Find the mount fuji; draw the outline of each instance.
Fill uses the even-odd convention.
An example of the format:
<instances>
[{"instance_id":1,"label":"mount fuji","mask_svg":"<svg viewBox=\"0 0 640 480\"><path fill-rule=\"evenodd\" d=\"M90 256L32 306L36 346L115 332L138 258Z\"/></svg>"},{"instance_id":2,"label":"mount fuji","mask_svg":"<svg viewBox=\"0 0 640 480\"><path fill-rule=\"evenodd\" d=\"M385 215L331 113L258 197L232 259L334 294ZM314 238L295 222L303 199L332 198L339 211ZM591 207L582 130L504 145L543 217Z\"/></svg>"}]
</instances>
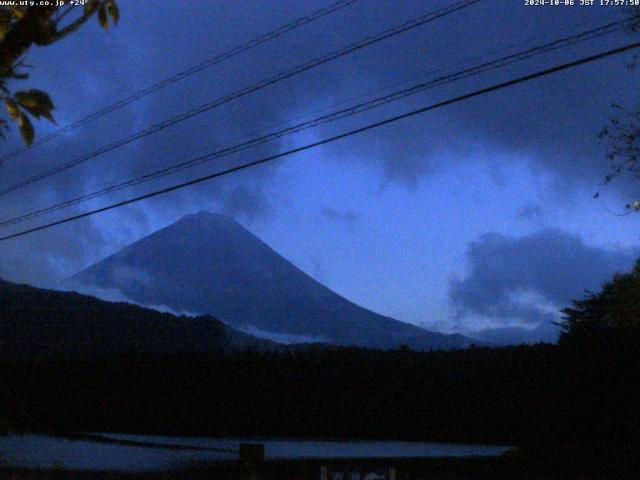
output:
<instances>
[{"instance_id":1,"label":"mount fuji","mask_svg":"<svg viewBox=\"0 0 640 480\"><path fill-rule=\"evenodd\" d=\"M315 280L291 263L230 217L206 212L188 215L176 222L141 239L73 276L65 283L82 291L96 289L115 290L131 301L148 306L163 306L177 312L191 312L198 315L211 315L240 330L276 340L288 339L289 343L321 342L339 345L389 349L404 345L418 350L464 348L475 342L461 335L436 333L373 312L355 304Z\"/></svg>"}]
</instances>

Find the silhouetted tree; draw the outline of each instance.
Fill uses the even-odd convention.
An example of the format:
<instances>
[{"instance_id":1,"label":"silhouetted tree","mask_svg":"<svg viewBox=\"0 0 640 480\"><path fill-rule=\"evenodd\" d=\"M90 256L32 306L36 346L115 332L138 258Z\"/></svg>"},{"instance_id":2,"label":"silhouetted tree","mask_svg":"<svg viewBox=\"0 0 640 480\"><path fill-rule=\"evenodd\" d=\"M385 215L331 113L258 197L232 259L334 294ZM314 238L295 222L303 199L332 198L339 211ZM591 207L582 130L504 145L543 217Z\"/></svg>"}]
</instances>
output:
<instances>
[{"instance_id":1,"label":"silhouetted tree","mask_svg":"<svg viewBox=\"0 0 640 480\"><path fill-rule=\"evenodd\" d=\"M564 330L560 338L561 344L576 344L605 345L610 347L625 345L638 346L640 338L640 260L630 273L614 275L613 280L604 284L600 292L587 292L587 298L573 301L573 308L566 308L562 310L564 316L561 325Z\"/></svg>"},{"instance_id":2,"label":"silhouetted tree","mask_svg":"<svg viewBox=\"0 0 640 480\"><path fill-rule=\"evenodd\" d=\"M640 103L633 106L624 106L617 104L612 104L613 112L608 124L599 134L599 138L609 143L606 158L609 163L609 172L605 177L606 184L623 175L630 175L635 179L640 178L640 167L639 163L640 157ZM630 7L631 20L627 26L627 32L637 35L640 31L640 7ZM640 210L640 199L636 198L625 205L629 213ZM639 55L635 55L629 66L630 70L636 68Z\"/></svg>"},{"instance_id":3,"label":"silhouetted tree","mask_svg":"<svg viewBox=\"0 0 640 480\"><path fill-rule=\"evenodd\" d=\"M116 0L87 0L83 7L75 6L70 4L58 6L52 1L49 5L27 6L0 6L0 101L4 102L10 118L17 122L22 136L27 146L32 143L35 135L34 128L29 116L38 119L43 117L54 123L51 112L54 108L53 102L46 92L34 89L12 92L10 82L17 80L25 80L29 76L24 71L24 57L32 45L47 46L61 40L77 30L90 18L96 14L102 28L109 29L109 16L115 25L119 20L119 11ZM8 127L8 122L0 118L0 137L4 136L4 132Z\"/></svg>"}]
</instances>

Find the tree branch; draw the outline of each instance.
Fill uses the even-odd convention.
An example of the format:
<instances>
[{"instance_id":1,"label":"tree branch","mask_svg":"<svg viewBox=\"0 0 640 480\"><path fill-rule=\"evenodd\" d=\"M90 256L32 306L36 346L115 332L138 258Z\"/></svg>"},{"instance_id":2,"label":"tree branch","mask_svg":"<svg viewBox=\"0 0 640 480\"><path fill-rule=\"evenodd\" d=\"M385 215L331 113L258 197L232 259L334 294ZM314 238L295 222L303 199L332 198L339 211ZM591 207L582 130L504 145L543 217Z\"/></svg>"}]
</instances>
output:
<instances>
[{"instance_id":1,"label":"tree branch","mask_svg":"<svg viewBox=\"0 0 640 480\"><path fill-rule=\"evenodd\" d=\"M11 71L13 65L30 47L34 43L49 35L52 28L55 29L52 25L51 18L58 7L52 6L28 7L23 17L15 22L0 43L0 76L4 76Z\"/></svg>"},{"instance_id":2,"label":"tree branch","mask_svg":"<svg viewBox=\"0 0 640 480\"><path fill-rule=\"evenodd\" d=\"M79 29L86 21L102 7L105 2L101 0L100 2L96 2L88 9L84 11L83 15L60 30L55 31L41 43L37 42L38 45L49 45L63 38Z\"/></svg>"},{"instance_id":3,"label":"tree branch","mask_svg":"<svg viewBox=\"0 0 640 480\"><path fill-rule=\"evenodd\" d=\"M10 29L0 43L0 76L4 76L11 71L14 64L33 44L40 45L49 45L58 41L77 30L94 14L106 4L105 0L91 2L89 7L84 10L82 15L65 27L59 30L55 29L58 24L51 19L59 7L53 6L39 6L26 9L24 16L13 23ZM62 19L70 10L63 12Z\"/></svg>"}]
</instances>

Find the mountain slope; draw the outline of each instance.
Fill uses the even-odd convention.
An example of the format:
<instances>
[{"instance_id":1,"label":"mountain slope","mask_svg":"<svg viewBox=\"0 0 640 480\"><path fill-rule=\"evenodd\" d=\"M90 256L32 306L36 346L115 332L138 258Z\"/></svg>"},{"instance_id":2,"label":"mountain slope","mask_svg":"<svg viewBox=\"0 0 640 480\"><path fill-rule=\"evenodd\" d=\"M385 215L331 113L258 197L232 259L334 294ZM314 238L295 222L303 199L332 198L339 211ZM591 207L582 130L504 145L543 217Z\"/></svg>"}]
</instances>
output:
<instances>
[{"instance_id":1,"label":"mountain slope","mask_svg":"<svg viewBox=\"0 0 640 480\"><path fill-rule=\"evenodd\" d=\"M247 348L262 349L278 346L269 342L238 332L209 316L193 318L163 313L129 304L108 302L73 292L60 292L7 282L0 279L0 359L74 358L124 354L163 354L228 352Z\"/></svg>"},{"instance_id":2,"label":"mountain slope","mask_svg":"<svg viewBox=\"0 0 640 480\"><path fill-rule=\"evenodd\" d=\"M238 328L298 336L343 345L357 345L378 348L392 348L404 345L420 349L465 347L472 342L463 336L438 334L375 313L352 303L311 278L229 217L202 212L194 215L188 215L177 222L140 240L72 277L71 284L95 288L116 289L135 302L147 305L163 305L175 310L210 314Z\"/></svg>"}]
</instances>

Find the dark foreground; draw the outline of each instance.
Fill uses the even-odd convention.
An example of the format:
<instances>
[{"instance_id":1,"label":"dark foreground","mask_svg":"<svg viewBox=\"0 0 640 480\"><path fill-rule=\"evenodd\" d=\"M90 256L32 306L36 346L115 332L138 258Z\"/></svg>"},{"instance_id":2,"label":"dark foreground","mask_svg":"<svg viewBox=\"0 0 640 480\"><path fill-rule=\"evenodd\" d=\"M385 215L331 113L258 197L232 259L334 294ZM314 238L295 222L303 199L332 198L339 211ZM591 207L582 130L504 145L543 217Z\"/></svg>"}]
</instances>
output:
<instances>
[{"instance_id":1,"label":"dark foreground","mask_svg":"<svg viewBox=\"0 0 640 480\"><path fill-rule=\"evenodd\" d=\"M585 480L592 479L623 479L638 478L639 471L638 450L630 446L619 445L604 450L600 447L589 451L578 452L569 446L553 451L529 448L525 451L515 451L501 457L447 458L347 459L289 460L269 460L252 469L235 462L221 462L202 464L166 472L145 472L141 473L52 470L0 469L0 479L23 480L164 480L184 479L201 480L221 479L294 480L310 479L319 480L321 467L326 465L329 480L335 479L334 473L344 473L343 480L351 480L350 472L360 472L360 479L364 480L366 474L373 472L386 473L391 466L395 469L397 480L468 479L543 479Z\"/></svg>"},{"instance_id":2,"label":"dark foreground","mask_svg":"<svg viewBox=\"0 0 640 480\"><path fill-rule=\"evenodd\" d=\"M640 439L640 367L637 348L596 348L574 349L548 345L494 349L490 348L429 352L324 349L295 352L246 352L227 355L125 356L78 360L0 362L0 432L3 416L13 431L79 432L115 432L169 436L319 438L332 439L349 438L510 445L547 444L621 444Z\"/></svg>"}]
</instances>

